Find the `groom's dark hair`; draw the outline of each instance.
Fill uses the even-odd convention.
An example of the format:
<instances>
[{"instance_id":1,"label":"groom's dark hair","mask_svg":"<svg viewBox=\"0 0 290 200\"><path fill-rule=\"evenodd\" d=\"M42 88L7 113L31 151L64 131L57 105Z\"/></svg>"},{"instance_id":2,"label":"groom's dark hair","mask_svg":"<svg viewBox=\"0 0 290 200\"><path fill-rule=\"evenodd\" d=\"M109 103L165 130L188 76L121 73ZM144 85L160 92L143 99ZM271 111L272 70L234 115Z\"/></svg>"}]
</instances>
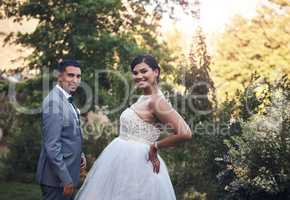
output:
<instances>
[{"instance_id":1,"label":"groom's dark hair","mask_svg":"<svg viewBox=\"0 0 290 200\"><path fill-rule=\"evenodd\" d=\"M80 68L80 64L77 60L71 59L64 59L66 60L61 60L63 61L59 62L58 67L58 71L60 72L64 72L66 67L71 66L77 67Z\"/></svg>"}]
</instances>

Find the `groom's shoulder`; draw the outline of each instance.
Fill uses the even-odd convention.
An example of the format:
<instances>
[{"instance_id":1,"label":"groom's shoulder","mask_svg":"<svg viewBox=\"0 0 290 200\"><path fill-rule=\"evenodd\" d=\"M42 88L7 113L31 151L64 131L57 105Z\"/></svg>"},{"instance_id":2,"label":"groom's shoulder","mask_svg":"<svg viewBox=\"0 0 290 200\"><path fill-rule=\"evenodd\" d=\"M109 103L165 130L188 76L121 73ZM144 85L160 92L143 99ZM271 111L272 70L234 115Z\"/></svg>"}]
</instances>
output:
<instances>
[{"instance_id":1,"label":"groom's shoulder","mask_svg":"<svg viewBox=\"0 0 290 200\"><path fill-rule=\"evenodd\" d=\"M43 105L43 106L51 104L52 102L57 103L61 101L59 100L61 100L58 92L56 87L54 87L48 94L44 99L42 103Z\"/></svg>"}]
</instances>

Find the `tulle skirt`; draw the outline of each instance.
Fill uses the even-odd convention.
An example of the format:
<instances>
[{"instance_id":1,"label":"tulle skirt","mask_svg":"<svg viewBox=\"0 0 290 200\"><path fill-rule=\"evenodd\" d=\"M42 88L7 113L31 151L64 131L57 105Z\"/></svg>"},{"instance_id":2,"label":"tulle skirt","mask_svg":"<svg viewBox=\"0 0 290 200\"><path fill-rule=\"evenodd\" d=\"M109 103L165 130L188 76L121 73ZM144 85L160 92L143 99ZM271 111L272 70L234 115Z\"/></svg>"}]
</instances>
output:
<instances>
[{"instance_id":1,"label":"tulle skirt","mask_svg":"<svg viewBox=\"0 0 290 200\"><path fill-rule=\"evenodd\" d=\"M148 157L149 146L148 144L116 138L106 147L94 164L88 174L82 186L76 196L74 200L176 200L175 194L170 179L166 165L159 155L160 165L160 170L158 174L154 173L152 165L150 161L147 161Z\"/></svg>"}]
</instances>

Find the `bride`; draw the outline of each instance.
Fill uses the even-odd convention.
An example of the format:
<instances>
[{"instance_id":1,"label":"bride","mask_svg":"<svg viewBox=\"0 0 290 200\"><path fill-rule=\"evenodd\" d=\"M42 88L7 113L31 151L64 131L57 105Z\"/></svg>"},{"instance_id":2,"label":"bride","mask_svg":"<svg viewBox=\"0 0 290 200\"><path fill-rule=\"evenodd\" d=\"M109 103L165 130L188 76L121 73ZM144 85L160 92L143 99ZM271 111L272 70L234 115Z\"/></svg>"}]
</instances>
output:
<instances>
[{"instance_id":1,"label":"bride","mask_svg":"<svg viewBox=\"0 0 290 200\"><path fill-rule=\"evenodd\" d=\"M145 54L137 56L131 63L131 69L134 80L138 88L143 90L144 94L131 106L126 109L120 116L120 126L119 137L115 138L103 151L90 170L82 186L76 196L74 200L175 200L176 198L166 165L162 159L158 154L158 150L176 145L177 143L191 139L192 134L189 127L180 115L173 109L159 89L158 84L160 69L157 62L153 56ZM161 132L156 123L160 121L163 125L170 126L173 133L158 141Z\"/></svg>"}]
</instances>

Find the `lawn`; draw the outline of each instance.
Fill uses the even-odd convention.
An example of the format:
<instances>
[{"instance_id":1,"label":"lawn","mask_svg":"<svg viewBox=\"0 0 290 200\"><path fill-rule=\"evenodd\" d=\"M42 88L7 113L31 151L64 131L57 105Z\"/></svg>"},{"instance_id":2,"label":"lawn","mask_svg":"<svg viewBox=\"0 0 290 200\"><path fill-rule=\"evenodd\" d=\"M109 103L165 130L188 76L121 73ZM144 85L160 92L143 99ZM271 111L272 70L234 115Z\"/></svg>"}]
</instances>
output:
<instances>
[{"instance_id":1,"label":"lawn","mask_svg":"<svg viewBox=\"0 0 290 200\"><path fill-rule=\"evenodd\" d=\"M3 200L37 200L41 199L41 194L39 185L35 184L18 183L12 182L0 182L0 199Z\"/></svg>"},{"instance_id":2,"label":"lawn","mask_svg":"<svg viewBox=\"0 0 290 200\"><path fill-rule=\"evenodd\" d=\"M14 182L5 182L0 180L0 200L37 200L41 199L41 193L40 188L38 184L33 184ZM4 145L0 145L0 158L4 156L7 152L7 150ZM0 161L0 169L2 168L2 164ZM0 176L1 178L1 173Z\"/></svg>"}]
</instances>

